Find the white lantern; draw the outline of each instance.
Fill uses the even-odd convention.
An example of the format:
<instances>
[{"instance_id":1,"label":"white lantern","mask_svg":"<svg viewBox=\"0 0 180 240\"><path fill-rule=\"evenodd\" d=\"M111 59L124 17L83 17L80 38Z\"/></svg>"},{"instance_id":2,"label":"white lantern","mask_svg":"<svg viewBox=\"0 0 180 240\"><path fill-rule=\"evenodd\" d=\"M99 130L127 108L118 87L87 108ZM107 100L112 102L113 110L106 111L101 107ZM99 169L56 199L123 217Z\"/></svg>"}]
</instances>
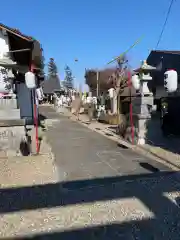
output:
<instances>
[{"instance_id":1,"label":"white lantern","mask_svg":"<svg viewBox=\"0 0 180 240\"><path fill-rule=\"evenodd\" d=\"M25 75L25 81L27 88L32 89L36 88L36 79L35 74L31 72L27 72Z\"/></svg>"},{"instance_id":2,"label":"white lantern","mask_svg":"<svg viewBox=\"0 0 180 240\"><path fill-rule=\"evenodd\" d=\"M164 75L164 87L165 89L168 93L172 93L176 91L178 86L178 75L176 71L174 70L169 70L165 72Z\"/></svg>"},{"instance_id":3,"label":"white lantern","mask_svg":"<svg viewBox=\"0 0 180 240\"><path fill-rule=\"evenodd\" d=\"M131 80L132 82L132 84L135 90L139 90L140 88L140 79L138 75L133 75Z\"/></svg>"}]
</instances>

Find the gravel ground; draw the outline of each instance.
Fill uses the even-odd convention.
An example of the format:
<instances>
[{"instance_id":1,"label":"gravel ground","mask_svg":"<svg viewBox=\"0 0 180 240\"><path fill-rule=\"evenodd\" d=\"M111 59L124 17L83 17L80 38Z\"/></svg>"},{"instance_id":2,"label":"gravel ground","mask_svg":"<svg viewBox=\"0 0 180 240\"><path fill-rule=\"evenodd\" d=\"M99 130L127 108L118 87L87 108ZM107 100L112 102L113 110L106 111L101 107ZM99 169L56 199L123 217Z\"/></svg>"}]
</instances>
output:
<instances>
[{"instance_id":1,"label":"gravel ground","mask_svg":"<svg viewBox=\"0 0 180 240\"><path fill-rule=\"evenodd\" d=\"M69 191L64 191L58 184L51 186L45 186L38 188L24 189L26 195L22 195L22 189L15 189L16 193L21 193L21 195L16 195L14 209L1 206L1 212L5 211L1 216L0 226L1 230L1 239L5 238L11 238L24 239L28 238L37 239L75 239L79 237L81 239L172 239L179 239L179 227L180 221L178 201L180 185L178 181L178 177L177 173L170 176L162 176L143 179L135 179L131 181L119 179L119 182L112 184L109 183L98 185L98 181L93 187L80 188L73 186L73 182L68 184ZM0 191L4 198L15 193L9 191L9 193ZM16 200L24 202L21 204L16 204Z\"/></svg>"}]
</instances>

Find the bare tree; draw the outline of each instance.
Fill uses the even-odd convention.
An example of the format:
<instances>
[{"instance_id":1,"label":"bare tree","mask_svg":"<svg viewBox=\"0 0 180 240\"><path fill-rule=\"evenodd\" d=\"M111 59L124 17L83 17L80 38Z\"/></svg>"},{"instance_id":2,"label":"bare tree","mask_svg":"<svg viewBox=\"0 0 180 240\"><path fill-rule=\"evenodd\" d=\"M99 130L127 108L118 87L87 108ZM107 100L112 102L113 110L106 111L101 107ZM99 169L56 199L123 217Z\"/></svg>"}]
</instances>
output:
<instances>
[{"instance_id":1,"label":"bare tree","mask_svg":"<svg viewBox=\"0 0 180 240\"><path fill-rule=\"evenodd\" d=\"M128 70L128 66L127 65L128 61L125 55L121 56L123 57L117 59L117 66L116 70L112 75L111 77L110 77L114 87L115 91L115 100L117 103L117 113L119 112L120 106L120 101L119 96L123 93L124 89L128 86L128 78L127 74Z\"/></svg>"},{"instance_id":2,"label":"bare tree","mask_svg":"<svg viewBox=\"0 0 180 240\"><path fill-rule=\"evenodd\" d=\"M112 74L111 79L112 80L115 91L114 97L114 101L117 117L117 121L118 125L117 130L118 133L123 136L126 130L127 124L127 120L125 115L123 114L122 113L121 99L120 98L121 95L128 86L128 73L130 70L128 66L128 61L125 55L124 54L121 58L117 59L117 66L116 71Z\"/></svg>"}]
</instances>

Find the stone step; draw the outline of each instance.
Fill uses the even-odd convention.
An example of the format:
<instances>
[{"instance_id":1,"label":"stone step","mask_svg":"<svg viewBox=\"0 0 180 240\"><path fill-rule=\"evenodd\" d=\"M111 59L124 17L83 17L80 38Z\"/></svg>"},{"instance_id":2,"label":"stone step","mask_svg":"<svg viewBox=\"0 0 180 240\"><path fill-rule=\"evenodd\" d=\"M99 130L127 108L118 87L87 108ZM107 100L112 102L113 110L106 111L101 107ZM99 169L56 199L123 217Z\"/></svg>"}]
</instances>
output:
<instances>
[{"instance_id":1,"label":"stone step","mask_svg":"<svg viewBox=\"0 0 180 240\"><path fill-rule=\"evenodd\" d=\"M6 127L21 126L25 126L25 119L7 119L9 120L5 119L0 119L0 127Z\"/></svg>"},{"instance_id":2,"label":"stone step","mask_svg":"<svg viewBox=\"0 0 180 240\"><path fill-rule=\"evenodd\" d=\"M3 109L17 109L17 99L0 99L0 110Z\"/></svg>"},{"instance_id":3,"label":"stone step","mask_svg":"<svg viewBox=\"0 0 180 240\"><path fill-rule=\"evenodd\" d=\"M18 119L22 118L20 116L20 109L0 109L0 120L7 120L14 119Z\"/></svg>"}]
</instances>

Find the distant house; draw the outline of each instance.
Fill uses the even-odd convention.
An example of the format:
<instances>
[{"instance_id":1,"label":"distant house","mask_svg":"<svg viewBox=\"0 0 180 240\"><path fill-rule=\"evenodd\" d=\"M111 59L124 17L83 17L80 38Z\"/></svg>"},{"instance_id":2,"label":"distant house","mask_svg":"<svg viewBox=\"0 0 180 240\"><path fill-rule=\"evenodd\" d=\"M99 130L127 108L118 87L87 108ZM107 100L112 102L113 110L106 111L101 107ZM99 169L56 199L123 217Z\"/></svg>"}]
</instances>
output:
<instances>
[{"instance_id":1,"label":"distant house","mask_svg":"<svg viewBox=\"0 0 180 240\"><path fill-rule=\"evenodd\" d=\"M180 51L176 51L158 50L154 50L156 51L151 51L147 59L147 63L158 68L159 71L153 73L153 80L151 86L153 92L156 99L160 99L162 97L167 96L167 93L165 92L164 85L164 72L169 69L173 69L177 71L179 79L178 77L179 86L180 84Z\"/></svg>"},{"instance_id":2,"label":"distant house","mask_svg":"<svg viewBox=\"0 0 180 240\"><path fill-rule=\"evenodd\" d=\"M112 87L112 82L109 80L111 76L115 71L117 69L113 68L106 68L108 69L98 70L99 77L98 78L99 91L100 93L106 91L110 88ZM97 70L93 69L89 69L91 70L86 70L85 75L85 83L88 85L90 90L93 94L94 95L96 95L97 83Z\"/></svg>"},{"instance_id":3,"label":"distant house","mask_svg":"<svg viewBox=\"0 0 180 240\"><path fill-rule=\"evenodd\" d=\"M52 94L57 91L61 91L60 81L58 76L52 76L48 78L43 82L42 81L41 87L42 85L43 92L45 95L49 95Z\"/></svg>"},{"instance_id":4,"label":"distant house","mask_svg":"<svg viewBox=\"0 0 180 240\"><path fill-rule=\"evenodd\" d=\"M115 67L113 68L108 68L101 70L98 71L99 73L98 83L99 93L100 95L103 91L104 92L106 93L110 88L114 87L114 84L111 77L117 70ZM96 96L97 83L97 70L93 70L86 70L85 75L85 82L88 86L91 92ZM130 87L125 87L123 93L122 91L121 97L124 98L128 97L130 93L129 88ZM135 89L131 89L131 94L135 94ZM125 73L127 77L127 72L125 72Z\"/></svg>"}]
</instances>

